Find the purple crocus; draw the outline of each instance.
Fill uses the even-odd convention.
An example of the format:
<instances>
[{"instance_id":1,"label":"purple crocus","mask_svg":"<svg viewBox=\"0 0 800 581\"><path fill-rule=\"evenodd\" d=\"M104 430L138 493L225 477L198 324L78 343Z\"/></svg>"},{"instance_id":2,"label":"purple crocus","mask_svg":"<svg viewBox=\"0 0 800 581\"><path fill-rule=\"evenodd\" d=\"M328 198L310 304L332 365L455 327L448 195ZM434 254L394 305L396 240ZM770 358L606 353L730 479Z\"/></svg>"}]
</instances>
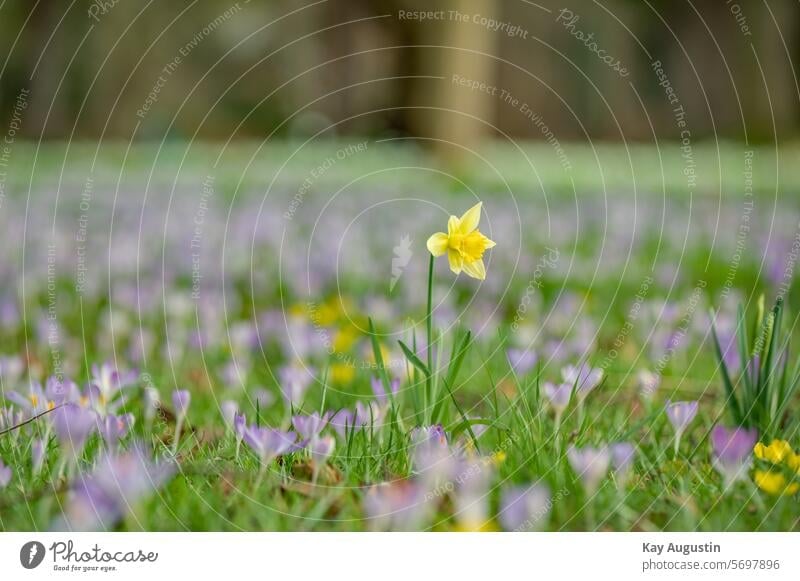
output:
<instances>
[{"instance_id":1,"label":"purple crocus","mask_svg":"<svg viewBox=\"0 0 800 581\"><path fill-rule=\"evenodd\" d=\"M74 487L68 497L63 517L54 523L54 529L61 530L85 531L92 530L109 530L135 505L169 480L175 472L174 464L154 462L148 449L143 444L137 444L124 454L105 454L101 456L90 476L75 479Z\"/></svg>"},{"instance_id":2,"label":"purple crocus","mask_svg":"<svg viewBox=\"0 0 800 581\"><path fill-rule=\"evenodd\" d=\"M306 392L314 378L312 370L294 365L290 365L280 369L278 373L280 381L280 389L287 405L299 405L302 401Z\"/></svg>"},{"instance_id":3,"label":"purple crocus","mask_svg":"<svg viewBox=\"0 0 800 581\"><path fill-rule=\"evenodd\" d=\"M96 396L91 398L96 408L98 412L103 413L116 395L121 390L134 384L138 375L134 372L121 373L110 363L107 362L100 365L92 364L92 376L90 386L90 392Z\"/></svg>"},{"instance_id":4,"label":"purple crocus","mask_svg":"<svg viewBox=\"0 0 800 581\"><path fill-rule=\"evenodd\" d=\"M234 428L234 419L238 411L238 405L235 401L229 400L223 400L220 405L220 410L225 424L228 429L233 430Z\"/></svg>"},{"instance_id":5,"label":"purple crocus","mask_svg":"<svg viewBox=\"0 0 800 581\"><path fill-rule=\"evenodd\" d=\"M236 448L235 457L238 462L242 440L243 441L245 431L247 428L245 415L237 413L234 417L233 424L233 430L236 442Z\"/></svg>"},{"instance_id":6,"label":"purple crocus","mask_svg":"<svg viewBox=\"0 0 800 581\"><path fill-rule=\"evenodd\" d=\"M603 370L599 368L592 368L583 363L580 367L569 365L562 369L562 378L564 382L575 386L577 396L579 403L584 401L590 392L600 384L603 378L604 374Z\"/></svg>"},{"instance_id":7,"label":"purple crocus","mask_svg":"<svg viewBox=\"0 0 800 581\"><path fill-rule=\"evenodd\" d=\"M38 475L43 466L46 450L46 441L43 439L34 439L31 444L31 460L32 472L34 475Z\"/></svg>"},{"instance_id":8,"label":"purple crocus","mask_svg":"<svg viewBox=\"0 0 800 581\"><path fill-rule=\"evenodd\" d=\"M333 452L335 447L335 440L333 436L328 435L321 438L316 438L312 440L308 448L313 462L313 473L312 482L316 483L320 472Z\"/></svg>"},{"instance_id":9,"label":"purple crocus","mask_svg":"<svg viewBox=\"0 0 800 581\"><path fill-rule=\"evenodd\" d=\"M150 433L157 412L160 405L160 395L158 391L155 387L149 386L144 388L143 395L144 410L143 412L145 423L145 430Z\"/></svg>"},{"instance_id":10,"label":"purple crocus","mask_svg":"<svg viewBox=\"0 0 800 581\"><path fill-rule=\"evenodd\" d=\"M5 465L1 458L0 461L0 489L7 487L11 480L12 476L12 472L11 468Z\"/></svg>"},{"instance_id":11,"label":"purple crocus","mask_svg":"<svg viewBox=\"0 0 800 581\"><path fill-rule=\"evenodd\" d=\"M67 459L76 461L83 449L88 438L97 426L97 416L92 410L71 403L67 403L56 409L51 415L53 428Z\"/></svg>"},{"instance_id":12,"label":"purple crocus","mask_svg":"<svg viewBox=\"0 0 800 581\"><path fill-rule=\"evenodd\" d=\"M110 449L116 450L119 440L127 434L134 422L134 417L131 413L120 416L110 414L103 418L98 420L98 426L99 432Z\"/></svg>"},{"instance_id":13,"label":"purple crocus","mask_svg":"<svg viewBox=\"0 0 800 581\"><path fill-rule=\"evenodd\" d=\"M191 399L191 393L187 390L174 390L172 394L172 401L176 417L176 425L173 442L173 455L176 454L184 421L185 421Z\"/></svg>"},{"instance_id":14,"label":"purple crocus","mask_svg":"<svg viewBox=\"0 0 800 581\"><path fill-rule=\"evenodd\" d=\"M572 468L579 476L588 495L592 495L596 491L601 481L606 475L608 471L611 458L610 453L607 447L601 447L597 448L589 446L582 448L578 448L574 446L570 446L567 453L568 460Z\"/></svg>"},{"instance_id":15,"label":"purple crocus","mask_svg":"<svg viewBox=\"0 0 800 581\"><path fill-rule=\"evenodd\" d=\"M500 510L498 517L503 528L507 531L512 531L516 532L537 530L541 528L552 507L550 492L546 486L538 484L527 486L516 486L503 491Z\"/></svg>"},{"instance_id":16,"label":"purple crocus","mask_svg":"<svg viewBox=\"0 0 800 581\"><path fill-rule=\"evenodd\" d=\"M639 388L639 392L643 399L647 401L651 400L658 388L661 382L661 377L659 374L643 369L637 373L637 383Z\"/></svg>"},{"instance_id":17,"label":"purple crocus","mask_svg":"<svg viewBox=\"0 0 800 581\"><path fill-rule=\"evenodd\" d=\"M563 383L556 385L550 382L544 382L542 386L545 395L550 405L555 413L557 430L560 423L561 418L569 403L573 388L573 383Z\"/></svg>"},{"instance_id":18,"label":"purple crocus","mask_svg":"<svg viewBox=\"0 0 800 581\"><path fill-rule=\"evenodd\" d=\"M187 390L175 390L172 394L172 401L175 412L177 418L185 418L191 401L191 393Z\"/></svg>"},{"instance_id":19,"label":"purple crocus","mask_svg":"<svg viewBox=\"0 0 800 581\"><path fill-rule=\"evenodd\" d=\"M636 449L632 444L625 442L620 442L609 445L609 449L611 454L611 463L615 480L620 488L624 488L628 480L634 464Z\"/></svg>"},{"instance_id":20,"label":"purple crocus","mask_svg":"<svg viewBox=\"0 0 800 581\"><path fill-rule=\"evenodd\" d=\"M460 461L456 469L455 488L453 499L456 517L460 528L465 531L482 531L489 519L489 492L491 473L486 463L482 460L466 458Z\"/></svg>"},{"instance_id":21,"label":"purple crocus","mask_svg":"<svg viewBox=\"0 0 800 581\"><path fill-rule=\"evenodd\" d=\"M292 419L292 424L297 433L304 439L309 441L318 438L319 434L326 427L329 418L327 413L320 416L317 411L309 415L295 415Z\"/></svg>"},{"instance_id":22,"label":"purple crocus","mask_svg":"<svg viewBox=\"0 0 800 581\"><path fill-rule=\"evenodd\" d=\"M718 425L711 431L712 457L713 466L723 477L726 489L735 482L745 476L752 460L752 452L759 435L755 429L750 430L739 427L735 428L728 428Z\"/></svg>"},{"instance_id":23,"label":"purple crocus","mask_svg":"<svg viewBox=\"0 0 800 581\"><path fill-rule=\"evenodd\" d=\"M343 439L348 431L359 431L367 427L373 426L377 427L381 424L383 417L382 408L375 402L371 402L367 405L359 401L356 404L355 411L348 409L342 409L332 415L329 424Z\"/></svg>"},{"instance_id":24,"label":"purple crocus","mask_svg":"<svg viewBox=\"0 0 800 581\"><path fill-rule=\"evenodd\" d=\"M683 434L696 415L698 410L698 401L687 402L683 401L677 402L672 402L668 401L665 409L667 416L675 431L675 437L674 450L677 455L681 438Z\"/></svg>"},{"instance_id":25,"label":"purple crocus","mask_svg":"<svg viewBox=\"0 0 800 581\"><path fill-rule=\"evenodd\" d=\"M388 395L383 385L383 382L380 378L372 376L371 381L371 388L378 402L382 407L388 404ZM390 382L390 388L392 399L396 396L398 392L400 383L399 379L393 378Z\"/></svg>"},{"instance_id":26,"label":"purple crocus","mask_svg":"<svg viewBox=\"0 0 800 581\"><path fill-rule=\"evenodd\" d=\"M512 368L517 375L521 376L525 375L533 369L538 360L537 354L533 351L525 349L509 348L506 353L507 358Z\"/></svg>"},{"instance_id":27,"label":"purple crocus","mask_svg":"<svg viewBox=\"0 0 800 581\"><path fill-rule=\"evenodd\" d=\"M421 477L422 483L426 485L426 489L432 489L451 479L455 470L458 460L449 446L444 428L439 424L427 427L420 427L413 429L410 435L411 442L412 464L415 473Z\"/></svg>"},{"instance_id":28,"label":"purple crocus","mask_svg":"<svg viewBox=\"0 0 800 581\"><path fill-rule=\"evenodd\" d=\"M263 468L277 457L294 450L297 435L293 433L265 427L249 426L244 430L243 437L245 443L250 447L261 462Z\"/></svg>"},{"instance_id":29,"label":"purple crocus","mask_svg":"<svg viewBox=\"0 0 800 581\"><path fill-rule=\"evenodd\" d=\"M372 486L367 492L363 501L363 507L370 524L370 528L377 530L416 531L422 529L432 514L432 503L421 486L411 480L404 480Z\"/></svg>"}]
</instances>

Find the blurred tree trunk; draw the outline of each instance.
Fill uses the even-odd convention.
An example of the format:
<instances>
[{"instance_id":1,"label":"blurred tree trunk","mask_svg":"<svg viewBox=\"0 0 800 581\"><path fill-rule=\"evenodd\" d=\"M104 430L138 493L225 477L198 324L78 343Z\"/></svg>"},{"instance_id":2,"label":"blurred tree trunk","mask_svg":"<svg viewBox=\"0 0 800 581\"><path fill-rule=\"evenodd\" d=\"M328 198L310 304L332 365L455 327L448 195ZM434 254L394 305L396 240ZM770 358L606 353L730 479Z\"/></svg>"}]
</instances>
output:
<instances>
[{"instance_id":1,"label":"blurred tree trunk","mask_svg":"<svg viewBox=\"0 0 800 581\"><path fill-rule=\"evenodd\" d=\"M467 22L449 18L424 28L428 33L421 43L444 47L435 52L430 50L423 52L427 56L438 54L431 73L444 78L440 80L425 80L417 86L428 94L418 100L432 104L433 109L417 111L413 125L417 133L435 139L434 149L449 163L459 164L469 155L463 148L473 148L491 131L498 98L479 91L475 91L453 82L453 75L492 85L496 85L497 53L497 41L499 34L471 21L474 14L496 19L500 18L499 3L495 0L450 0L439 5L446 11L453 10L469 17Z\"/></svg>"}]
</instances>

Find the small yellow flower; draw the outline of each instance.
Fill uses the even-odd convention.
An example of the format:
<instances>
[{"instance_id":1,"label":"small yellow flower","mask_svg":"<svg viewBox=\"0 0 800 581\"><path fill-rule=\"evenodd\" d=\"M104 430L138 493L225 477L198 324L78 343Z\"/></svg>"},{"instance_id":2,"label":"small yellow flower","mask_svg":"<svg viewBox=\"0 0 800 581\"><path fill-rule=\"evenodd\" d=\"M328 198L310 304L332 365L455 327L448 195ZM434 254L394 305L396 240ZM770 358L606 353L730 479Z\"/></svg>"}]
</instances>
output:
<instances>
[{"instance_id":1,"label":"small yellow flower","mask_svg":"<svg viewBox=\"0 0 800 581\"><path fill-rule=\"evenodd\" d=\"M755 482L759 488L771 495L792 495L796 493L800 490L800 484L794 482L788 484L784 475L776 472L770 471L756 470L753 477Z\"/></svg>"},{"instance_id":2,"label":"small yellow flower","mask_svg":"<svg viewBox=\"0 0 800 581\"><path fill-rule=\"evenodd\" d=\"M800 475L800 455L792 453L788 458L786 462L790 469Z\"/></svg>"},{"instance_id":3,"label":"small yellow flower","mask_svg":"<svg viewBox=\"0 0 800 581\"><path fill-rule=\"evenodd\" d=\"M754 446L754 453L757 458L763 460L767 460L774 464L780 464L785 460L794 455L791 446L787 441L775 439L767 446L760 442Z\"/></svg>"},{"instance_id":4,"label":"small yellow flower","mask_svg":"<svg viewBox=\"0 0 800 581\"><path fill-rule=\"evenodd\" d=\"M451 216L448 221L448 233L439 232L432 235L427 242L427 248L435 258L447 253L451 271L457 275L463 270L467 275L480 280L485 280L486 272L482 257L486 249L494 247L495 243L480 232L478 226L480 220L482 203L480 202L464 213L461 217Z\"/></svg>"},{"instance_id":5,"label":"small yellow flower","mask_svg":"<svg viewBox=\"0 0 800 581\"><path fill-rule=\"evenodd\" d=\"M332 383L341 385L342 384L347 384L353 381L355 377L355 367L346 363L336 363L330 366L330 378Z\"/></svg>"}]
</instances>

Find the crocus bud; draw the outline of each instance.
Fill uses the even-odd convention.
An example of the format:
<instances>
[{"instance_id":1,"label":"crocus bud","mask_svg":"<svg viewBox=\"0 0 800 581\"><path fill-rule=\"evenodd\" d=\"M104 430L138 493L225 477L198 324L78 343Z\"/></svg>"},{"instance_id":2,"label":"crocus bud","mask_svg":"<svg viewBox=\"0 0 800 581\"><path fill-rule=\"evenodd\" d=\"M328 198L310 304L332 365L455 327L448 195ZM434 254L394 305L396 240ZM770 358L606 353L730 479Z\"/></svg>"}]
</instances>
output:
<instances>
[{"instance_id":1,"label":"crocus bud","mask_svg":"<svg viewBox=\"0 0 800 581\"><path fill-rule=\"evenodd\" d=\"M176 416L178 418L182 419L186 417L192 396L188 390L174 390L172 396L172 401Z\"/></svg>"},{"instance_id":2,"label":"crocus bud","mask_svg":"<svg viewBox=\"0 0 800 581\"><path fill-rule=\"evenodd\" d=\"M34 475L38 475L42 468L45 456L46 448L46 442L42 439L36 439L32 441L31 452L32 471Z\"/></svg>"},{"instance_id":3,"label":"crocus bud","mask_svg":"<svg viewBox=\"0 0 800 581\"><path fill-rule=\"evenodd\" d=\"M10 481L12 476L12 472L11 468L7 466L3 463L2 459L0 459L0 489L4 488L8 485Z\"/></svg>"},{"instance_id":4,"label":"crocus bud","mask_svg":"<svg viewBox=\"0 0 800 581\"><path fill-rule=\"evenodd\" d=\"M234 419L238 411L238 406L236 402L230 400L226 400L221 403L220 407L224 422L229 429L234 430Z\"/></svg>"}]
</instances>

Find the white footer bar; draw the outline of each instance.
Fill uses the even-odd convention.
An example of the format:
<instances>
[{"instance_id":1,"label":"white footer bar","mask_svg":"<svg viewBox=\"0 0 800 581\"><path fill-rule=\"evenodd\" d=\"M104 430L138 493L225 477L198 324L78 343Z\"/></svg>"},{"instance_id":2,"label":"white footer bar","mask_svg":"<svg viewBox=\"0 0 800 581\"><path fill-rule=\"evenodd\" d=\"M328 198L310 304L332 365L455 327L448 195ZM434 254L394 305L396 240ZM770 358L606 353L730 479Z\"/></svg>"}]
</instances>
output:
<instances>
[{"instance_id":1,"label":"white footer bar","mask_svg":"<svg viewBox=\"0 0 800 581\"><path fill-rule=\"evenodd\" d=\"M346 581L370 580L447 579L493 581L506 578L539 579L579 579L578 574L590 579L785 579L800 580L800 533L561 533L555 534L337 533L1 533L0 538L0 579L106 579L110 580L191 579L250 580L255 573L259 579Z\"/></svg>"}]
</instances>

